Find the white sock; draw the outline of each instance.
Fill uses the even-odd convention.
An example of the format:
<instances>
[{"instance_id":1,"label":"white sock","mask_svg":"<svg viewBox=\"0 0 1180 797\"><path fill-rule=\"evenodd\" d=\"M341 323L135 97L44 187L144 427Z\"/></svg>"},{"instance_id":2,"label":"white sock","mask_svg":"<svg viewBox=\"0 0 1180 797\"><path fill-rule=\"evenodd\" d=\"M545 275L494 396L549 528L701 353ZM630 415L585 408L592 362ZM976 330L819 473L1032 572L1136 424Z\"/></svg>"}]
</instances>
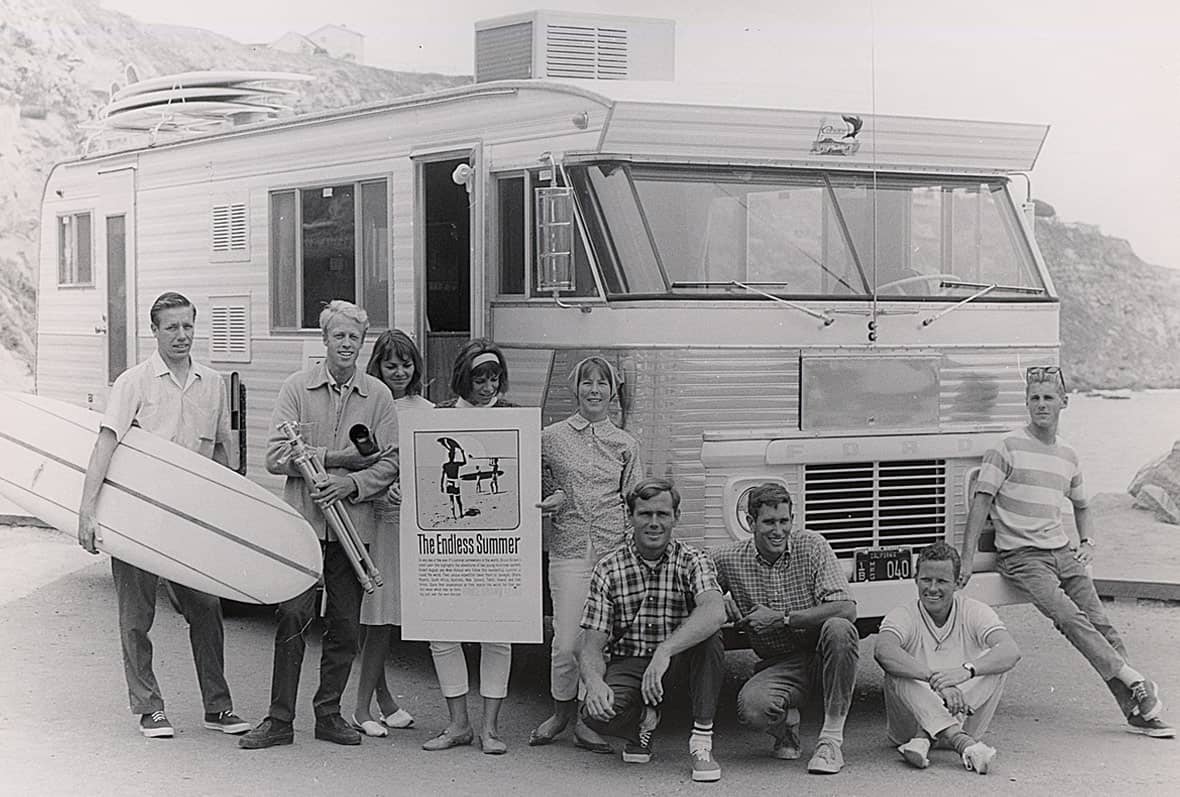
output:
<instances>
[{"instance_id":1,"label":"white sock","mask_svg":"<svg viewBox=\"0 0 1180 797\"><path fill-rule=\"evenodd\" d=\"M713 733L713 725L712 721L705 723L695 720L689 742L689 749L690 753L696 750L701 749L711 751L712 747Z\"/></svg>"},{"instance_id":2,"label":"white sock","mask_svg":"<svg viewBox=\"0 0 1180 797\"><path fill-rule=\"evenodd\" d=\"M1130 688L1136 682L1144 680L1144 676L1125 663L1115 677Z\"/></svg>"},{"instance_id":3,"label":"white sock","mask_svg":"<svg viewBox=\"0 0 1180 797\"><path fill-rule=\"evenodd\" d=\"M844 735L844 728L846 720L846 716L825 716L824 723L819 734L819 738L827 738L832 740L842 746Z\"/></svg>"}]
</instances>

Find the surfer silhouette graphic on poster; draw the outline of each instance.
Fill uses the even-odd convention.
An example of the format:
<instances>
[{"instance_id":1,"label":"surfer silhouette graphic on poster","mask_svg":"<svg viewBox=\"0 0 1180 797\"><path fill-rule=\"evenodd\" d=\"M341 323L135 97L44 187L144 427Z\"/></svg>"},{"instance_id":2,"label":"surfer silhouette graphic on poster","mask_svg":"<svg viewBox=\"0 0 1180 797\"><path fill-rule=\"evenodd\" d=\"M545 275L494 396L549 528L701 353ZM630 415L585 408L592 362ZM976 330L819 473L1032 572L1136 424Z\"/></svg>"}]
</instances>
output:
<instances>
[{"instance_id":1,"label":"surfer silhouette graphic on poster","mask_svg":"<svg viewBox=\"0 0 1180 797\"><path fill-rule=\"evenodd\" d=\"M426 529L471 530L508 530L518 527L520 516L519 481L519 433L515 430L471 430L443 437L431 432L417 432L414 436L414 460L416 468L418 527Z\"/></svg>"}]
</instances>

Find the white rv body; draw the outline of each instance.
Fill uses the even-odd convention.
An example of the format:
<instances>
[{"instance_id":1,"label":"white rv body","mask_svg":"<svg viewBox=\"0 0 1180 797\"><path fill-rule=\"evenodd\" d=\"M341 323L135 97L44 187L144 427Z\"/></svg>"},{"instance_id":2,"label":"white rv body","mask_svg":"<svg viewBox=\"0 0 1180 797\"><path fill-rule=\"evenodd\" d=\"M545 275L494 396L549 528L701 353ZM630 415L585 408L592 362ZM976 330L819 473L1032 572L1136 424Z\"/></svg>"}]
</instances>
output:
<instances>
[{"instance_id":1,"label":"white rv body","mask_svg":"<svg viewBox=\"0 0 1180 797\"><path fill-rule=\"evenodd\" d=\"M828 527L849 526L836 548L851 572L854 548L962 539L972 472L989 442L1024 419L1022 369L1058 361L1058 303L1027 224L1003 185L1007 175L1030 170L1048 129L1043 126L783 109L779 99L627 82L577 83L529 80L484 83L380 104L271 122L58 164L48 178L43 205L38 311L37 392L101 410L117 371L152 353L147 311L157 294L175 289L198 306L196 356L247 385L247 473L265 486L279 487L261 465L271 412L281 380L323 352L309 297L344 278L353 288L331 297L362 301L377 320L368 337L395 325L422 342L433 393L445 398L453 349L469 336L488 335L506 349L514 402L542 407L545 422L565 416L574 406L564 388L568 366L592 350L615 359L627 382L618 418L641 442L648 473L673 477L684 494L680 536L709 546L746 536L738 503L744 489L764 479L780 480L796 495L796 523L815 527L833 490L864 498L829 504ZM789 185L756 195L773 213L815 200L823 205L824 242L857 237L823 197L842 195L863 214L880 181L919 185L896 220L915 262L934 256L918 250L918 219L928 201L943 208L922 223L964 224L954 202L999 205L1011 246L1027 261L1025 288L974 290L965 275L925 271L890 283L934 285L918 296L878 292L877 260L856 263L868 292L795 294L792 287L738 289L727 280L669 283L664 291L623 291L605 275L610 235L617 261L623 234L586 206L596 180L649 175L644 191L716 171L726 187L748 181ZM532 192L563 177L581 182L578 233L589 264L577 291L564 292L561 304L535 286ZM807 238L811 229L756 231L750 195L706 202L708 224L743 224L745 274L754 272L752 250L779 235ZM913 591L907 579L855 583L862 618L878 617ZM351 246L323 255L328 282L304 269L332 242L314 229L349 229L329 206L348 194L354 218ZM1020 600L993 571L992 553L979 556L971 591L994 604ZM881 532L881 517L905 518L889 495L891 479L915 502L916 531ZM873 243L897 232L872 204ZM951 237L943 230L943 263L968 236ZM452 167L470 164L467 181L450 181ZM722 263L716 252L700 254L701 262ZM905 380L921 383L909 401Z\"/></svg>"}]
</instances>

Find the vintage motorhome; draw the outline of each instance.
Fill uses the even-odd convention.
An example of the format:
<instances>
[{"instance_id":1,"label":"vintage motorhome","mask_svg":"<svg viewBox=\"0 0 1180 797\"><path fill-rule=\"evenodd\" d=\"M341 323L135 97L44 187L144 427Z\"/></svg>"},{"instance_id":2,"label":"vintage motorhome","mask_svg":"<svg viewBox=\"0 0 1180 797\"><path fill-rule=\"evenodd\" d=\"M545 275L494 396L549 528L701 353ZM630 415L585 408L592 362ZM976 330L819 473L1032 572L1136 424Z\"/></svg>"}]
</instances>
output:
<instances>
[{"instance_id":1,"label":"vintage motorhome","mask_svg":"<svg viewBox=\"0 0 1180 797\"><path fill-rule=\"evenodd\" d=\"M197 354L247 387L244 451L248 475L274 487L261 462L273 402L282 379L323 352L316 320L323 301L346 297L368 309L374 334L394 324L422 343L433 397L445 398L450 358L469 335L491 336L507 350L514 402L540 407L546 423L572 410L564 382L571 364L590 351L608 354L625 378L618 418L642 443L647 472L673 477L684 493L680 534L707 546L746 536L743 493L764 480L782 481L796 498L797 524L824 533L854 578L860 614L869 622L912 594L909 551L937 539L962 539L972 479L986 445L1023 419L1023 369L1058 361L1058 300L1009 179L1030 171L1048 130L1045 126L867 114L852 107L818 111L789 109L789 94L770 97L629 80L563 81L540 78L484 81L446 91L91 155L55 166L45 189L38 308L37 392L101 409L116 374L152 352L147 308L159 292L181 290L199 306ZM998 577L986 535L970 591L995 605L1020 599Z\"/></svg>"}]
</instances>

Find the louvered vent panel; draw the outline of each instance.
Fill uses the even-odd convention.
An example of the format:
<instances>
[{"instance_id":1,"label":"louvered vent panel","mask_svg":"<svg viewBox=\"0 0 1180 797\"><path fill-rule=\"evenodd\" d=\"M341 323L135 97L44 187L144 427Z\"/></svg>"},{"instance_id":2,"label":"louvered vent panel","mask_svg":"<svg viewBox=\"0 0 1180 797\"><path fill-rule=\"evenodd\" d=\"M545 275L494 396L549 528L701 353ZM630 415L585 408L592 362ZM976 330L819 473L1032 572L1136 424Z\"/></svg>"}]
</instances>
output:
<instances>
[{"instance_id":1,"label":"louvered vent panel","mask_svg":"<svg viewBox=\"0 0 1180 797\"><path fill-rule=\"evenodd\" d=\"M889 545L923 546L944 539L947 521L947 470L945 460L920 460L806 465L804 480L804 527L825 536L839 558L851 558L853 551L859 548Z\"/></svg>"},{"instance_id":2,"label":"louvered vent panel","mask_svg":"<svg viewBox=\"0 0 1180 797\"><path fill-rule=\"evenodd\" d=\"M210 349L209 360L214 361L237 362L247 362L251 361L250 337L250 306L249 297L211 297L210 322Z\"/></svg>"},{"instance_id":3,"label":"louvered vent panel","mask_svg":"<svg viewBox=\"0 0 1180 797\"><path fill-rule=\"evenodd\" d=\"M475 77L477 82L512 79L527 79L532 77L532 44L533 26L531 21L476 31Z\"/></svg>"},{"instance_id":4,"label":"louvered vent panel","mask_svg":"<svg viewBox=\"0 0 1180 797\"><path fill-rule=\"evenodd\" d=\"M594 79L626 79L628 75L628 33L626 29L590 26L552 25L546 27L546 76L557 78Z\"/></svg>"},{"instance_id":5,"label":"louvered vent panel","mask_svg":"<svg viewBox=\"0 0 1180 797\"><path fill-rule=\"evenodd\" d=\"M247 208L245 203L230 203L228 204L214 205L212 209L212 253L244 252L248 248L248 225Z\"/></svg>"}]
</instances>

